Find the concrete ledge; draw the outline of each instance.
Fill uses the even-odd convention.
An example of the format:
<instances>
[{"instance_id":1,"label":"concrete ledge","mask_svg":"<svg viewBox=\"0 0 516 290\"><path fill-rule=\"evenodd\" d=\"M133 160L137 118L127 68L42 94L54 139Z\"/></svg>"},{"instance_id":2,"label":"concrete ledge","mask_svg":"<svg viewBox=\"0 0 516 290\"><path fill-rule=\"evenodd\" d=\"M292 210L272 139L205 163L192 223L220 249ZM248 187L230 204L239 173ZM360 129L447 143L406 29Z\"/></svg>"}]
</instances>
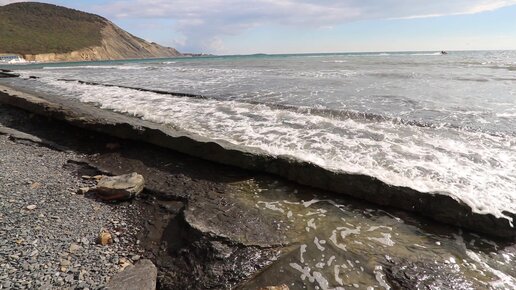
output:
<instances>
[{"instance_id":1,"label":"concrete ledge","mask_svg":"<svg viewBox=\"0 0 516 290\"><path fill-rule=\"evenodd\" d=\"M446 195L438 193L423 193L407 187L391 186L373 177L343 172L332 172L311 163L300 161L287 156L271 156L262 151L253 149L243 149L227 142L210 140L190 133L109 111L100 109L92 105L54 96L36 96L0 86L0 102L38 114L65 121L75 126L126 139L143 141L193 156L223 164L277 175L298 183L350 196L384 206L388 206L420 214L438 221L497 237L508 238L516 238L516 228L512 227L507 219L497 218L492 215L474 213L469 206ZM505 213L516 221L516 213Z\"/></svg>"}]
</instances>

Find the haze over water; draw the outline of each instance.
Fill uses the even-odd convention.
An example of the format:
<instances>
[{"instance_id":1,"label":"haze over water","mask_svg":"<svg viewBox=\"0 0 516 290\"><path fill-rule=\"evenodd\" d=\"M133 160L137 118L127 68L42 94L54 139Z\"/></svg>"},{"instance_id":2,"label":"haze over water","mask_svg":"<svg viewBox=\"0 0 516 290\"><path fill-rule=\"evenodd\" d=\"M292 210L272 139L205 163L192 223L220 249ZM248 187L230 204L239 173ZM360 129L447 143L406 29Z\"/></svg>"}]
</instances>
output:
<instances>
[{"instance_id":1,"label":"haze over water","mask_svg":"<svg viewBox=\"0 0 516 290\"><path fill-rule=\"evenodd\" d=\"M315 163L327 169L371 175L389 184L410 187L423 192L441 192L469 204L476 212L491 213L501 218L505 211L516 212L516 125L516 51L491 51L487 52L452 52L447 55L431 52L231 56L219 57L36 65L15 68L23 77L38 76L37 80L4 80L11 85L39 92L62 95L155 122L165 124L216 140L224 140L243 147L259 148L273 155L286 155ZM206 96L206 98L180 97L117 87L124 86ZM116 85L112 87L84 84L59 79L69 79Z\"/></svg>"}]
</instances>

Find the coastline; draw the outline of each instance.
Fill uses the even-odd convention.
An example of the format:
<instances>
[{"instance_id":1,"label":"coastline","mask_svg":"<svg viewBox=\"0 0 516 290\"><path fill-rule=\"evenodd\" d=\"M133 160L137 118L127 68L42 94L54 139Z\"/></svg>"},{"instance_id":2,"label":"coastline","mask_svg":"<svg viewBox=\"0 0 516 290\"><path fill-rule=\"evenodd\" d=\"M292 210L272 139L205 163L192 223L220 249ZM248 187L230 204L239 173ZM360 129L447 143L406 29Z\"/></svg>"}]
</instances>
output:
<instances>
[{"instance_id":1,"label":"coastline","mask_svg":"<svg viewBox=\"0 0 516 290\"><path fill-rule=\"evenodd\" d=\"M34 115L16 108L0 104L0 143L9 145L2 147L0 197L13 205L3 207L0 217L5 224L22 228L21 234L14 230L0 233L3 240L11 242L13 234L26 241L12 245L0 244L0 254L5 256L22 254L16 258L8 258L9 267L1 267L0 277L4 277L2 270L9 271L7 280L0 279L1 288L20 287L41 287L58 288L74 286L80 288L101 289L129 263L134 264L143 259L150 259L158 268L158 289L210 288L221 289L231 288L247 279L257 271L270 264L282 249L291 243L276 228L270 216L261 214L248 206L237 206L230 197L224 197L232 188L228 184L251 178L250 174L188 157L142 143L124 140L75 128L65 123ZM103 202L88 194L75 194L79 188L92 185L81 176L101 174L113 175L126 173L137 170L146 177L146 190L135 200L113 203ZM101 229L106 229L115 236L113 244L103 246L96 243L96 236ZM32 248L39 249L40 254L33 256L24 253L34 238L31 229L43 240ZM34 211L24 209L28 201L38 205ZM33 176L21 177L26 165L32 167L25 175L37 175L38 181ZM72 262L70 267L62 268L61 257ZM193 206L202 206L204 211L199 213L190 211ZM224 211L224 217L204 219L206 215L214 216ZM19 203L23 204L20 214L13 214ZM80 245L80 250L68 250L71 244ZM122 148L110 149L106 144L119 144ZM220 259L228 250L232 259ZM38 165L24 159L35 161ZM32 182L25 184L26 179Z\"/></svg>"},{"instance_id":2,"label":"coastline","mask_svg":"<svg viewBox=\"0 0 516 290\"><path fill-rule=\"evenodd\" d=\"M198 159L141 141L114 137L73 126L69 123L1 104L2 113L9 121L0 120L3 127L12 129L0 137L11 142L11 146L38 150L44 146L43 158L65 163L62 171L70 172L79 182L81 175L107 174L116 175L136 171L144 175L147 183L142 196L132 201L113 204L106 204L81 196L73 195L76 210L91 202L114 213L123 212L125 208L132 207L136 212L127 216L126 226L134 231L121 231L120 238L128 239L130 246L140 246L138 254L153 261L158 268L158 289L260 289L265 286L287 284L297 289L308 283L292 265L310 263L308 257L331 259L333 252L337 263L347 263L346 258L364 265L358 280L373 286L379 274L391 285L416 285L430 273L438 283L449 285L472 285L478 288L487 288L489 281L497 281L496 276L490 273L474 276L467 272L456 273L447 262L450 255L469 260L466 252L456 250L458 243L464 243L464 247L483 257L494 253L501 258L514 252L514 244L490 241L485 237L471 234L400 211L347 199L337 201L335 194L287 182L280 178ZM347 226L365 229L345 240L330 237L344 217ZM391 245L388 240L378 239L379 229L392 228L391 234L396 243ZM330 278L334 270L333 265L325 270L316 267L315 263L306 265ZM55 158L59 152L70 152L80 157L70 160ZM64 285L78 285L80 277L71 275L75 278L64 281ZM418 267L414 279L408 279L405 270ZM98 228L98 224L83 220L84 228ZM70 193L57 189L53 191L65 200ZM80 257L84 267L91 266L87 254ZM328 241L322 253L317 237ZM342 286L353 287L354 280L350 277ZM116 243L103 249L112 252L120 244ZM111 262L111 273L117 272L120 266ZM108 149L106 144L120 144L117 149ZM101 286L105 283L94 282L93 288ZM425 285L438 285L431 281L424 281ZM413 248L415 243L428 248ZM6 157L16 151L5 151ZM49 206L48 211L60 211ZM343 243L347 250L341 253ZM49 269L60 266L58 262ZM69 238L76 238L72 231ZM0 193L7 196L9 191Z\"/></svg>"},{"instance_id":3,"label":"coastline","mask_svg":"<svg viewBox=\"0 0 516 290\"><path fill-rule=\"evenodd\" d=\"M99 109L92 105L50 96L36 96L0 86L0 102L21 108L30 112L65 121L75 126L99 132L120 138L147 142L151 144L170 149L192 156L222 164L275 175L300 184L334 192L340 195L346 195L382 206L392 207L412 212L441 222L498 237L513 239L516 235L516 230L507 219L497 218L492 215L475 213L465 204L441 193L422 193L410 188L391 186L373 177L343 172L333 172L310 163L293 159L287 156L270 156L256 149L245 151L241 148L225 142L209 140L195 135L116 113ZM505 213L510 216L516 221L516 213Z\"/></svg>"}]
</instances>

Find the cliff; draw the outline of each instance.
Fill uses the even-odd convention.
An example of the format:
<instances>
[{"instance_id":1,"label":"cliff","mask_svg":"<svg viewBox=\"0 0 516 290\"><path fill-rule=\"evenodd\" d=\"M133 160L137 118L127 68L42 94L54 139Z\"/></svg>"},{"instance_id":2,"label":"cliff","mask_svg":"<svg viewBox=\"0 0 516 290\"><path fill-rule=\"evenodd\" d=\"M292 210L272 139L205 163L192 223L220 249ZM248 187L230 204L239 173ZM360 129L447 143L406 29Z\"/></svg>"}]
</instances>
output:
<instances>
[{"instance_id":1,"label":"cliff","mask_svg":"<svg viewBox=\"0 0 516 290\"><path fill-rule=\"evenodd\" d=\"M43 62L52 61L112 60L117 59L144 58L172 57L181 55L177 50L146 41L130 34L103 17L67 8L49 4L30 2L23 2L0 6L0 53L21 54L26 60Z\"/></svg>"}]
</instances>

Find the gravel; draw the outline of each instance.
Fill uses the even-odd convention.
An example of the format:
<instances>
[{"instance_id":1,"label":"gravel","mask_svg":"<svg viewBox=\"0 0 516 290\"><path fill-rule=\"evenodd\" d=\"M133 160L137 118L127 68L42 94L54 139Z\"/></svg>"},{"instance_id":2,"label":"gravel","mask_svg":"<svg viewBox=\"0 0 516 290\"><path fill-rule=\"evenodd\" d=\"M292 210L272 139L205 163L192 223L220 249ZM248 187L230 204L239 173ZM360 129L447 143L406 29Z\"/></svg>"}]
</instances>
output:
<instances>
[{"instance_id":1,"label":"gravel","mask_svg":"<svg viewBox=\"0 0 516 290\"><path fill-rule=\"evenodd\" d=\"M139 229L131 223L130 216L138 216L138 206L132 203L112 204L101 203L87 196L75 194L79 188L91 186L91 182L76 175L72 167L67 166L67 161L82 158L78 153L57 151L27 142L19 143L11 141L8 136L0 135L0 289L100 289L105 285L111 276L120 270L119 262L121 258L136 260L141 252L137 245L136 234ZM96 239L101 229L106 229L114 235L114 243L106 246L98 245Z\"/></svg>"}]
</instances>

